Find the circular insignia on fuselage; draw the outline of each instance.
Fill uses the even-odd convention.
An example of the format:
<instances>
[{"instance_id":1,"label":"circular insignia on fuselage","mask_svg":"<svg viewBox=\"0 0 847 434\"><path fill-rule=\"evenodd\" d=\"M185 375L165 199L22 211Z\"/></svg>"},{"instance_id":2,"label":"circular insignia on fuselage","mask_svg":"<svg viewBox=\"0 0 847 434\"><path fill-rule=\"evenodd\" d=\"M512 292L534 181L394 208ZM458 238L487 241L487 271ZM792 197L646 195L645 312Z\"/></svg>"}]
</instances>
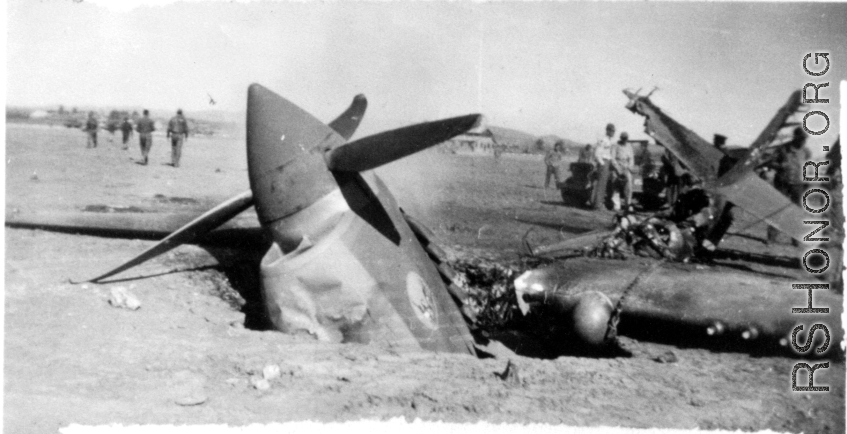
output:
<instances>
[{"instance_id":1,"label":"circular insignia on fuselage","mask_svg":"<svg viewBox=\"0 0 847 434\"><path fill-rule=\"evenodd\" d=\"M434 330L438 328L438 312L433 294L423 278L415 272L409 272L406 279L406 284L407 294L413 311L421 323L430 329Z\"/></svg>"}]
</instances>

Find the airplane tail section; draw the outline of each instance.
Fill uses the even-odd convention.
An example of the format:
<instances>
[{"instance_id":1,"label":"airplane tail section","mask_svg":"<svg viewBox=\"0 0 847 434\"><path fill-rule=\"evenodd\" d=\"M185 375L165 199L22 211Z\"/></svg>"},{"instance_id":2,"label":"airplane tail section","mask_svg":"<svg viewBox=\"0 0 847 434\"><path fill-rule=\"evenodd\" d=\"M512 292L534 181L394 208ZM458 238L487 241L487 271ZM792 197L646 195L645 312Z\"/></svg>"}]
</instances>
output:
<instances>
[{"instance_id":1,"label":"airplane tail section","mask_svg":"<svg viewBox=\"0 0 847 434\"><path fill-rule=\"evenodd\" d=\"M794 114L801 110L802 105L801 90L795 90L789 97L787 101L777 112L765 128L751 145L749 150L753 151L761 148L773 142L780 130L784 128L799 125L799 123L788 122L788 119Z\"/></svg>"},{"instance_id":2,"label":"airplane tail section","mask_svg":"<svg viewBox=\"0 0 847 434\"><path fill-rule=\"evenodd\" d=\"M758 176L754 171L762 162L765 149L775 141L781 129L797 126L797 123L789 122L790 117L802 109L801 92L797 90L791 94L786 103L782 106L753 143L745 156L711 186L715 192L722 195L735 205L754 215L759 221L763 221L800 242L809 229L802 225L804 214L797 204L793 203L784 195Z\"/></svg>"},{"instance_id":3,"label":"airplane tail section","mask_svg":"<svg viewBox=\"0 0 847 434\"><path fill-rule=\"evenodd\" d=\"M744 157L732 166L726 173L719 175L720 163L730 157L686 128L664 113L646 97L624 90L629 99L626 108L645 117L645 131L671 152L698 178L705 182L705 189L723 196L730 202L792 237L799 240L804 236L803 215L801 209L755 174L754 169L761 164L761 157L766 147L773 143L781 129L797 125L788 120L802 108L801 91L793 92L752 145ZM718 240L722 234L715 234Z\"/></svg>"},{"instance_id":4,"label":"airplane tail section","mask_svg":"<svg viewBox=\"0 0 847 434\"><path fill-rule=\"evenodd\" d=\"M791 94L787 101L778 111L756 139L750 146L745 156L740 160L715 183L720 186L727 185L741 180L762 163L765 149L776 140L781 130L799 125L797 122L789 122L790 117L802 109L801 95L801 91L797 90Z\"/></svg>"}]
</instances>

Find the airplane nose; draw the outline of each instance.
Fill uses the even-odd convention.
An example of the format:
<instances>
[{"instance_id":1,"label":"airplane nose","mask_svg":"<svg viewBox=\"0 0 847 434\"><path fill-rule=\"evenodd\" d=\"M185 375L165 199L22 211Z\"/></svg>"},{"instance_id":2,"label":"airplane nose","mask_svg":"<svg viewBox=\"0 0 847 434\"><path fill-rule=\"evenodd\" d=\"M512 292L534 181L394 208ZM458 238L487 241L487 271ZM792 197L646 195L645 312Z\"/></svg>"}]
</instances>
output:
<instances>
[{"instance_id":1,"label":"airplane nose","mask_svg":"<svg viewBox=\"0 0 847 434\"><path fill-rule=\"evenodd\" d=\"M261 85L253 84L248 89L247 126L247 149L249 177L259 219L263 223L269 223L285 217L305 208L338 187L329 171L323 158L325 150L344 144L344 139L323 123L292 103Z\"/></svg>"}]
</instances>

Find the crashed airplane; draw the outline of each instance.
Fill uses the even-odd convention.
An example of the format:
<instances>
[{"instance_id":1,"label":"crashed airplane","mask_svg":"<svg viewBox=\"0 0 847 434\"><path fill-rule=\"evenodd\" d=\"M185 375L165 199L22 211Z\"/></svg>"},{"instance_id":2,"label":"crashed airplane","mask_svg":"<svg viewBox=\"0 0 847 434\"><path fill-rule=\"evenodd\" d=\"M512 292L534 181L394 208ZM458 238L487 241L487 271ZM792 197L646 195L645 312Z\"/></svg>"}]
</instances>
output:
<instances>
[{"instance_id":1,"label":"crashed airplane","mask_svg":"<svg viewBox=\"0 0 847 434\"><path fill-rule=\"evenodd\" d=\"M790 311L797 303L796 292L780 287L744 289L751 285L750 278L742 273L721 272L721 285L703 284L714 280L714 271L689 264L678 264L685 272L670 268L669 262L687 262L697 249L714 251L732 222L725 210L734 205L801 242L809 229L803 225L805 215L800 207L759 177L753 170L762 163L764 150L773 143L781 129L795 126L787 120L801 108L800 91L794 92L761 133L739 159L731 157L677 122L652 103L649 98L625 90L628 110L645 117L645 130L659 144L667 149L702 183L699 204L681 213L675 205L667 215L655 214L644 218L631 214L618 214L615 229L590 232L552 245L531 246L524 237L522 248L527 255L542 258L593 256L623 259L622 251L644 248L655 260L648 268L630 261L618 262L612 267L590 258L578 258L527 271L514 282L518 297L527 300L558 298L594 291L620 298L614 310L607 309L611 330L620 321L625 329L619 333L648 339L673 335L676 342L732 343L748 349L751 343L760 348L786 349L795 323ZM842 296L827 291L819 296L832 306L842 306ZM694 235L695 231L701 231L699 240ZM840 341L840 330L834 340Z\"/></svg>"},{"instance_id":2,"label":"crashed airplane","mask_svg":"<svg viewBox=\"0 0 847 434\"><path fill-rule=\"evenodd\" d=\"M180 228L134 258L88 282L100 282L180 245L200 239L254 205L265 237L269 247L260 265L262 297L274 328L284 332L305 332L323 341L346 342L383 342L398 350L424 350L475 354L473 338L453 297L462 297L442 276L446 265L430 259L440 251L428 240L428 230L404 214L383 182L370 170L442 142L477 125L480 115L470 115L410 126L347 142L359 125L368 104L361 94L342 115L327 125L280 96L256 83L249 87L247 107L247 148L250 189L233 197ZM48 222L7 216L7 226L99 233L103 225ZM132 224L116 231L133 236Z\"/></svg>"},{"instance_id":3,"label":"crashed airplane","mask_svg":"<svg viewBox=\"0 0 847 434\"><path fill-rule=\"evenodd\" d=\"M248 91L247 130L248 173L251 187L189 222L156 217L156 222L138 220L138 216L114 214L112 225L84 219L42 220L7 214L7 226L149 238L165 229L176 230L138 256L109 271L86 281L105 283L114 276L184 243L222 244L247 243L266 252L259 266L262 304L276 330L307 333L322 341L388 344L400 352L425 350L483 355L501 351L481 334L468 295L457 283L456 274L426 228L399 208L385 184L369 170L442 142L475 126L480 120L476 114L397 129L349 142L368 106L364 96L357 96L343 114L327 125L266 88L253 84ZM685 331L684 342L694 342L696 336L730 336L760 341L784 338L782 319L770 314L792 300L784 294L768 303L727 312L726 303L744 307L750 295L730 288L699 288L708 271L689 272L685 282L676 271L659 267L617 266L610 269L607 262L566 261L554 266L532 270L516 279L508 274L508 301L542 325L534 327L546 347L555 342L560 348L546 356L556 356L579 346L604 351L615 346L617 333L639 336L639 332L663 331ZM254 205L262 229L231 226L232 219ZM741 275L732 282L749 285ZM524 343L506 346L518 350Z\"/></svg>"}]
</instances>

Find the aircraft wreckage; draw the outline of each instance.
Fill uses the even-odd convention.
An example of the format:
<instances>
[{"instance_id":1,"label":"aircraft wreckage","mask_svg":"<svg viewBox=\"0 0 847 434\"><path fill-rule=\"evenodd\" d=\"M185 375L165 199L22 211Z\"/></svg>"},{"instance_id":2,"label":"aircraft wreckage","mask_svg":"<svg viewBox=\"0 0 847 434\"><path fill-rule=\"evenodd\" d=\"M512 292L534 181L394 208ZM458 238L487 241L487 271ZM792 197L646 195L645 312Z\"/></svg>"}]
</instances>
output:
<instances>
[{"instance_id":1,"label":"aircraft wreckage","mask_svg":"<svg viewBox=\"0 0 847 434\"><path fill-rule=\"evenodd\" d=\"M710 285L711 274L703 269L661 267L663 263L696 261L709 262L722 253L717 248L733 221L731 211L734 206L801 242L810 230L802 224L808 219L800 208L753 171L762 164L767 147L772 144L780 131L797 126L788 119L802 109L800 90L794 92L752 144L741 155L733 156L707 142L666 114L646 97L624 90L630 111L645 117L645 131L678 159L697 183L689 181L689 190L667 211L644 215L629 213L617 214L613 229L590 232L552 245L531 246L524 236L522 250L529 256L541 258L564 258L580 256L622 259L629 257L647 257L658 261L647 267L615 265L604 270L592 269L588 263L565 262L525 272L515 283L519 298L536 299L542 294L566 294L578 292L584 287L601 288L605 294L621 294L610 327L623 318L630 325L638 325L637 336L646 337L663 329L688 344L721 338L749 347L787 348L796 320L790 312L803 301L796 291L772 290L765 296L759 294L764 288L747 291L741 289L752 284L742 275L722 275L722 285ZM842 297L830 291L817 291L815 296L821 303L838 308L842 305ZM629 301L623 315L620 311L631 291L642 293L639 300ZM844 333L839 329L833 341L840 342ZM840 252L836 259L838 273L842 269ZM825 350L831 338L827 334Z\"/></svg>"},{"instance_id":2,"label":"aircraft wreckage","mask_svg":"<svg viewBox=\"0 0 847 434\"><path fill-rule=\"evenodd\" d=\"M691 286L680 285L679 272L658 261L647 267L608 267L608 262L571 260L521 273L503 268L482 278L486 289L466 280L479 270L464 264L450 265L428 229L401 210L385 184L370 170L440 143L472 128L480 121L476 114L404 127L349 142L368 107L364 96L358 95L347 110L327 125L268 89L256 84L249 87L247 107L247 148L250 188L184 225L178 219L158 224L177 230L131 260L89 281L99 283L186 242L249 243L266 251L259 267L261 297L274 328L284 332L305 332L322 341L385 343L400 351L425 350L474 354L498 354L490 339L510 340L506 327L519 328L518 339L539 340L567 348L547 354L554 356L575 348L615 355L618 332L651 339L650 333L683 333L679 338L691 344L701 337L716 336L746 341L778 341L785 338L785 317L773 313L797 301L785 294L753 308L749 294L724 288L702 288L706 272L689 273ZM629 109L647 117L647 129L714 191L794 237L803 231L791 225L802 220L778 192L765 190L774 201L767 210L748 205L738 194L739 187L762 189L747 170L758 149L769 141L798 105L794 94L754 144L749 155L723 176L716 176L721 154L656 108L648 99L629 93ZM147 238L160 232L120 214L110 226L83 219L58 221L7 215L7 226ZM576 247L603 238L591 233L559 245L530 248L532 255L546 257L568 256ZM229 227L227 222L254 205L262 230ZM841 306L834 295L818 294L815 301ZM728 285L746 283L742 275ZM521 348L520 342L507 346Z\"/></svg>"}]
</instances>

